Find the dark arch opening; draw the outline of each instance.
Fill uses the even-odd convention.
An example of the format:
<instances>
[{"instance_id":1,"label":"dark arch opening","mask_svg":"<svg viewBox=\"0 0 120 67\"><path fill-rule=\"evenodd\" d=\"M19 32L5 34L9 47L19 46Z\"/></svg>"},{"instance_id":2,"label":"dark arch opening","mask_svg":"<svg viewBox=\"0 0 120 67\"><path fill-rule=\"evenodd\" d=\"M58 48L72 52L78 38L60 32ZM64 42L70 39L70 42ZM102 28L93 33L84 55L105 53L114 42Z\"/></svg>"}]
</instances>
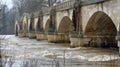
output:
<instances>
[{"instance_id":1,"label":"dark arch opening","mask_svg":"<svg viewBox=\"0 0 120 67\"><path fill-rule=\"evenodd\" d=\"M26 17L26 20L23 25L24 25L24 33L28 33L28 19Z\"/></svg>"},{"instance_id":2,"label":"dark arch opening","mask_svg":"<svg viewBox=\"0 0 120 67\"><path fill-rule=\"evenodd\" d=\"M16 27L15 31L15 35L18 36L19 31L18 30L18 25L16 25L15 29Z\"/></svg>"},{"instance_id":3,"label":"dark arch opening","mask_svg":"<svg viewBox=\"0 0 120 67\"><path fill-rule=\"evenodd\" d=\"M39 32L43 31L43 27L42 24L43 26L41 19L42 18L39 18L37 24L37 31Z\"/></svg>"},{"instance_id":4,"label":"dark arch opening","mask_svg":"<svg viewBox=\"0 0 120 67\"><path fill-rule=\"evenodd\" d=\"M63 18L60 22L57 32L57 34L59 38L58 38L60 42L69 43L70 43L70 39L69 34L71 30L72 24L72 22L68 16L67 16L63 17Z\"/></svg>"},{"instance_id":5,"label":"dark arch opening","mask_svg":"<svg viewBox=\"0 0 120 67\"><path fill-rule=\"evenodd\" d=\"M64 18L62 19L58 28L58 33L64 33L68 34L72 29L71 26L72 28L72 22L69 17L65 16L66 17L62 17Z\"/></svg>"},{"instance_id":6,"label":"dark arch opening","mask_svg":"<svg viewBox=\"0 0 120 67\"><path fill-rule=\"evenodd\" d=\"M103 48L108 47L117 47L117 42L115 38L117 34L117 30L113 22L109 16L103 12L99 11L95 13L94 13L88 22L88 23L85 30L85 36L89 37L91 40L89 42L89 46L101 47L105 47Z\"/></svg>"},{"instance_id":7,"label":"dark arch opening","mask_svg":"<svg viewBox=\"0 0 120 67\"><path fill-rule=\"evenodd\" d=\"M24 23L24 33L28 32L27 31L27 25L28 24Z\"/></svg>"},{"instance_id":8,"label":"dark arch opening","mask_svg":"<svg viewBox=\"0 0 120 67\"><path fill-rule=\"evenodd\" d=\"M30 32L34 31L34 18L31 18L30 21L30 25L29 30Z\"/></svg>"}]
</instances>

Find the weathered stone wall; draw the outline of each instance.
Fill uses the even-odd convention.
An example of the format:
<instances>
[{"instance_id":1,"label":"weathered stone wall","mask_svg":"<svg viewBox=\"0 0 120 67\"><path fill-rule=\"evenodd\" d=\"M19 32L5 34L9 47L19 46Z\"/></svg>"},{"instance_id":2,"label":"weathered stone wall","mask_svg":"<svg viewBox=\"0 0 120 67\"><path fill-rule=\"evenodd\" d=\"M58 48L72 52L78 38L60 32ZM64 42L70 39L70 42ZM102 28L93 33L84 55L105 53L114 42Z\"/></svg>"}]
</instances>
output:
<instances>
[{"instance_id":1,"label":"weathered stone wall","mask_svg":"<svg viewBox=\"0 0 120 67\"><path fill-rule=\"evenodd\" d=\"M30 18L28 18L28 33L30 29Z\"/></svg>"},{"instance_id":2,"label":"weathered stone wall","mask_svg":"<svg viewBox=\"0 0 120 67\"><path fill-rule=\"evenodd\" d=\"M47 24L48 19L50 19L50 15L44 15L43 18L43 28L45 31L46 22Z\"/></svg>"},{"instance_id":3,"label":"weathered stone wall","mask_svg":"<svg viewBox=\"0 0 120 67\"><path fill-rule=\"evenodd\" d=\"M37 16L35 19L34 17L34 22L35 34L37 31L37 26L38 20L39 18Z\"/></svg>"},{"instance_id":4,"label":"weathered stone wall","mask_svg":"<svg viewBox=\"0 0 120 67\"><path fill-rule=\"evenodd\" d=\"M25 34L26 32L25 37L26 35L28 32L28 20L26 16L24 16L23 19L23 31Z\"/></svg>"},{"instance_id":5,"label":"weathered stone wall","mask_svg":"<svg viewBox=\"0 0 120 67\"><path fill-rule=\"evenodd\" d=\"M61 20L66 16L68 16L72 21L73 9L69 9L71 10L60 11L62 12L57 12L57 17L56 15L57 19L56 17L57 25L57 30L58 30Z\"/></svg>"},{"instance_id":6,"label":"weathered stone wall","mask_svg":"<svg viewBox=\"0 0 120 67\"><path fill-rule=\"evenodd\" d=\"M86 6L84 6L81 8L82 12L82 21L83 31L85 31L86 26L88 22L94 13L98 11L101 11L105 13L111 18L114 23L117 29L120 21L120 16L119 18L120 15L119 10L120 12L120 7L119 9L120 4L120 0L111 0L113 1L108 1L103 3L90 5Z\"/></svg>"}]
</instances>

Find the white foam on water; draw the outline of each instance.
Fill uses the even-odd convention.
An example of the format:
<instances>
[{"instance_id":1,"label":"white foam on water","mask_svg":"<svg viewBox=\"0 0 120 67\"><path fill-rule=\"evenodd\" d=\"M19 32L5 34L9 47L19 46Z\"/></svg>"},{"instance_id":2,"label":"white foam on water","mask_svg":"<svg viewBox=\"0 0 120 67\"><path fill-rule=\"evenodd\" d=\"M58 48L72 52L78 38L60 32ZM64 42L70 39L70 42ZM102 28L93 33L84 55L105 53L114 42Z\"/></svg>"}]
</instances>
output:
<instances>
[{"instance_id":1,"label":"white foam on water","mask_svg":"<svg viewBox=\"0 0 120 67\"><path fill-rule=\"evenodd\" d=\"M66 48L69 50L78 50L84 47L77 47L75 48Z\"/></svg>"},{"instance_id":2,"label":"white foam on water","mask_svg":"<svg viewBox=\"0 0 120 67\"><path fill-rule=\"evenodd\" d=\"M60 56L62 55L58 53L54 54L52 53L49 53L41 55L44 57L53 58L57 58L55 57Z\"/></svg>"},{"instance_id":3,"label":"white foam on water","mask_svg":"<svg viewBox=\"0 0 120 67\"><path fill-rule=\"evenodd\" d=\"M40 53L42 56L43 57L54 58L62 54L58 53L53 53L48 50L45 50Z\"/></svg>"},{"instance_id":4,"label":"white foam on water","mask_svg":"<svg viewBox=\"0 0 120 67\"><path fill-rule=\"evenodd\" d=\"M62 56L57 56L57 58L61 58L70 59L72 57L68 56L66 56L60 55Z\"/></svg>"},{"instance_id":5,"label":"white foam on water","mask_svg":"<svg viewBox=\"0 0 120 67\"><path fill-rule=\"evenodd\" d=\"M87 60L87 58L83 56L79 55L74 56L71 58L75 59L86 60Z\"/></svg>"},{"instance_id":6,"label":"white foam on water","mask_svg":"<svg viewBox=\"0 0 120 67\"><path fill-rule=\"evenodd\" d=\"M98 55L93 57L89 59L87 60L89 61L108 61L117 59L119 58L115 56L103 55Z\"/></svg>"},{"instance_id":7,"label":"white foam on water","mask_svg":"<svg viewBox=\"0 0 120 67\"><path fill-rule=\"evenodd\" d=\"M49 53L51 53L47 50L43 50L45 51L41 51L41 55L43 55Z\"/></svg>"}]
</instances>

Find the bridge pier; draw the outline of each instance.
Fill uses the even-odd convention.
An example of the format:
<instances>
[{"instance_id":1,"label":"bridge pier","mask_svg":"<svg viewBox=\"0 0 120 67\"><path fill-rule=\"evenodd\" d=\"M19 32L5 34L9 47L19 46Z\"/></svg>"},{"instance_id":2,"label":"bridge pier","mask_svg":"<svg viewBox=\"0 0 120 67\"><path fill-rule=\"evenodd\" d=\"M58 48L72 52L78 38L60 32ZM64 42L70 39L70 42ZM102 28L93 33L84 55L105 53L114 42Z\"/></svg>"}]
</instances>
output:
<instances>
[{"instance_id":1,"label":"bridge pier","mask_svg":"<svg viewBox=\"0 0 120 67\"><path fill-rule=\"evenodd\" d=\"M57 33L59 34L48 34L48 42L61 43L69 43L70 41L69 35L67 34Z\"/></svg>"},{"instance_id":2,"label":"bridge pier","mask_svg":"<svg viewBox=\"0 0 120 67\"><path fill-rule=\"evenodd\" d=\"M36 38L36 36L35 32L29 32L28 35L29 38L32 39Z\"/></svg>"},{"instance_id":3,"label":"bridge pier","mask_svg":"<svg viewBox=\"0 0 120 67\"><path fill-rule=\"evenodd\" d=\"M70 45L71 48L83 46L83 42L82 44L83 38L73 37L71 37L70 40L71 44Z\"/></svg>"},{"instance_id":4,"label":"bridge pier","mask_svg":"<svg viewBox=\"0 0 120 67\"><path fill-rule=\"evenodd\" d=\"M25 37L25 34L23 33L19 33L18 36L21 37Z\"/></svg>"},{"instance_id":5,"label":"bridge pier","mask_svg":"<svg viewBox=\"0 0 120 67\"><path fill-rule=\"evenodd\" d=\"M101 37L102 36L98 37L89 37L86 36L82 37L71 37L70 40L71 44L69 45L72 47L99 47L108 48L112 47L115 48L113 47L117 48L117 43L114 41L110 41L106 39L107 38L103 36ZM118 44L119 49L120 47L120 37L117 36ZM108 39L112 38L111 39L114 37L111 37L109 38Z\"/></svg>"},{"instance_id":6,"label":"bridge pier","mask_svg":"<svg viewBox=\"0 0 120 67\"><path fill-rule=\"evenodd\" d=\"M119 52L119 56L120 54L120 39L118 42Z\"/></svg>"},{"instance_id":7,"label":"bridge pier","mask_svg":"<svg viewBox=\"0 0 120 67\"><path fill-rule=\"evenodd\" d=\"M36 39L39 40L47 40L47 35L46 35L43 33L37 33L36 35Z\"/></svg>"},{"instance_id":8,"label":"bridge pier","mask_svg":"<svg viewBox=\"0 0 120 67\"><path fill-rule=\"evenodd\" d=\"M29 37L29 33L26 33L26 37Z\"/></svg>"},{"instance_id":9,"label":"bridge pier","mask_svg":"<svg viewBox=\"0 0 120 67\"><path fill-rule=\"evenodd\" d=\"M119 57L120 55L120 36L116 36L116 40L118 41L118 45L119 51Z\"/></svg>"},{"instance_id":10,"label":"bridge pier","mask_svg":"<svg viewBox=\"0 0 120 67\"><path fill-rule=\"evenodd\" d=\"M26 33L24 33L21 31L19 31L18 36L19 37L26 37Z\"/></svg>"},{"instance_id":11,"label":"bridge pier","mask_svg":"<svg viewBox=\"0 0 120 67\"><path fill-rule=\"evenodd\" d=\"M90 38L82 37L71 37L70 39L71 45L70 43L70 47L74 47L72 48L77 47L88 47L89 46L89 42L91 39Z\"/></svg>"}]
</instances>

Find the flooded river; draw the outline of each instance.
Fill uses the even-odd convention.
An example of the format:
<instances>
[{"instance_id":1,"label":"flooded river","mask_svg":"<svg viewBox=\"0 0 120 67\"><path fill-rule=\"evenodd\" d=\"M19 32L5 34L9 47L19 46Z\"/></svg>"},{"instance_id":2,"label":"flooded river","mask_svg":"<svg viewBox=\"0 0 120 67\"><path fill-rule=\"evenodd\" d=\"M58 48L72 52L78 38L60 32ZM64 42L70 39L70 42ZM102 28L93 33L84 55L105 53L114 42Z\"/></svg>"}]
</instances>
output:
<instances>
[{"instance_id":1,"label":"flooded river","mask_svg":"<svg viewBox=\"0 0 120 67\"><path fill-rule=\"evenodd\" d=\"M5 40L1 40L1 46L2 64L3 66L1 67L119 67L119 63L118 65L119 60L118 53L118 49L110 48L101 48L83 47L73 48L69 48L70 44L68 43L56 43L58 44L53 43L49 43L46 41L38 41L34 39L22 38L16 37L13 35L7 35L6 37L5 35Z\"/></svg>"}]
</instances>

